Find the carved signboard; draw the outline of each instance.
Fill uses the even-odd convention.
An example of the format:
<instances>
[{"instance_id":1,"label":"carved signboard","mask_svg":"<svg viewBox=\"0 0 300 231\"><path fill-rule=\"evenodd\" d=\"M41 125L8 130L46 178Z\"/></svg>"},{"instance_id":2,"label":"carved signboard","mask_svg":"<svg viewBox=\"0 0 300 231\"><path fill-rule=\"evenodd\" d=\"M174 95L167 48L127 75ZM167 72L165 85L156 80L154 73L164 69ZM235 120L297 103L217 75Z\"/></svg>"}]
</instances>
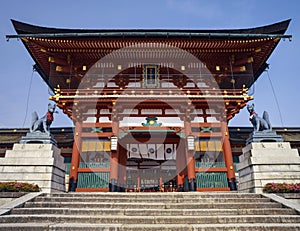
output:
<instances>
[{"instance_id":1,"label":"carved signboard","mask_svg":"<svg viewBox=\"0 0 300 231\"><path fill-rule=\"evenodd\" d=\"M144 88L158 88L159 86L159 66L155 64L145 64L143 67L143 84Z\"/></svg>"}]
</instances>

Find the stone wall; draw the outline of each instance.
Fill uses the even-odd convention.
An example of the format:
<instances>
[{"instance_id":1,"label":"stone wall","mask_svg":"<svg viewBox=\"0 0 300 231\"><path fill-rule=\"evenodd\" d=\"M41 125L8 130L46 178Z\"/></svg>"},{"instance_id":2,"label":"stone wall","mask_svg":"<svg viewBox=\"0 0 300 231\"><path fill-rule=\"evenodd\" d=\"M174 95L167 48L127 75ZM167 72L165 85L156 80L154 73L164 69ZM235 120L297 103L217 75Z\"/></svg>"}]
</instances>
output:
<instances>
[{"instance_id":1,"label":"stone wall","mask_svg":"<svg viewBox=\"0 0 300 231\"><path fill-rule=\"evenodd\" d=\"M289 142L265 142L257 143L253 142L243 148L243 154L239 157L240 163L236 165L239 175L239 186L238 190L242 192L262 193L264 185L271 182L278 183L300 183L300 158L297 149L291 149Z\"/></svg>"},{"instance_id":2,"label":"stone wall","mask_svg":"<svg viewBox=\"0 0 300 231\"><path fill-rule=\"evenodd\" d=\"M63 158L60 154L60 150L55 146L51 144L14 144L13 150L7 150L5 157L0 159L0 181L5 182L13 181L33 183L38 185L42 190L42 191L47 193L54 192L60 192L65 191L65 167Z\"/></svg>"}]
</instances>

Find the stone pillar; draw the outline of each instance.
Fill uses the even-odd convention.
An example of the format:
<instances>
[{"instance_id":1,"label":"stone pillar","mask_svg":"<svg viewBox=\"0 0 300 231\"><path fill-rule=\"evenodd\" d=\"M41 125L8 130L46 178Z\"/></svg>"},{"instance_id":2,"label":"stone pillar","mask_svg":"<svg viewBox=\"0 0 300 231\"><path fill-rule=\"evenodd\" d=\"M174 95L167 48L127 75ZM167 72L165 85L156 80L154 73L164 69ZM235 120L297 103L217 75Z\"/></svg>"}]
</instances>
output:
<instances>
[{"instance_id":1,"label":"stone pillar","mask_svg":"<svg viewBox=\"0 0 300 231\"><path fill-rule=\"evenodd\" d=\"M74 134L74 140L72 152L72 157L70 169L69 184L69 191L75 191L77 187L78 175L78 169L80 161L81 145L82 140L81 137L82 127L80 122L76 122Z\"/></svg>"},{"instance_id":2,"label":"stone pillar","mask_svg":"<svg viewBox=\"0 0 300 231\"><path fill-rule=\"evenodd\" d=\"M12 181L32 183L32 184L36 184L46 193L65 192L65 169L64 158L60 155L60 151L57 147L52 144L14 144L13 150L7 150L4 158L0 158L0 182L8 182Z\"/></svg>"},{"instance_id":3,"label":"stone pillar","mask_svg":"<svg viewBox=\"0 0 300 231\"><path fill-rule=\"evenodd\" d=\"M232 154L230 142L229 137L228 127L226 122L221 122L221 126L223 151L224 159L227 170L227 175L228 185L231 191L233 191L237 190L236 179L234 169L233 159Z\"/></svg>"},{"instance_id":4,"label":"stone pillar","mask_svg":"<svg viewBox=\"0 0 300 231\"><path fill-rule=\"evenodd\" d=\"M300 183L300 159L298 151L295 149L291 149L289 142L268 142L256 143L254 142L249 144L244 148L242 149L243 153L240 157L240 162L237 166L239 177L239 185L238 190L241 192L262 193L264 185L268 183Z\"/></svg>"}]
</instances>

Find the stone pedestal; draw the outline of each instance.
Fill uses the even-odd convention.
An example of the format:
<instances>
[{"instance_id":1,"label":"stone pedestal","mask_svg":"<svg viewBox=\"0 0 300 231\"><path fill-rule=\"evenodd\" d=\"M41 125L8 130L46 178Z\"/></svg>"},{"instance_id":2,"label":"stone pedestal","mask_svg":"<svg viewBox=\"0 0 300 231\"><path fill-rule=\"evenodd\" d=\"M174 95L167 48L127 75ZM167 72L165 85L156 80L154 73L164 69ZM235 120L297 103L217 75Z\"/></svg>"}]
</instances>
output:
<instances>
[{"instance_id":1,"label":"stone pedestal","mask_svg":"<svg viewBox=\"0 0 300 231\"><path fill-rule=\"evenodd\" d=\"M250 135L246 142L247 145L253 142L283 142L283 140L282 136L278 135L277 134L275 131L263 130L265 131L253 131Z\"/></svg>"},{"instance_id":2,"label":"stone pedestal","mask_svg":"<svg viewBox=\"0 0 300 231\"><path fill-rule=\"evenodd\" d=\"M7 150L4 158L0 158L0 182L6 182L13 181L33 183L38 185L42 190L42 191L47 193L60 192L65 192L65 166L63 157L60 154L60 150L55 146L51 144L14 144L13 150Z\"/></svg>"},{"instance_id":3,"label":"stone pedestal","mask_svg":"<svg viewBox=\"0 0 300 231\"><path fill-rule=\"evenodd\" d=\"M262 193L264 185L271 182L280 183L300 183L300 159L298 151L295 149L291 149L289 142L268 142L256 143L254 142L243 148L243 153L240 157L240 163L236 165L239 175L239 183L238 190L241 192Z\"/></svg>"},{"instance_id":4,"label":"stone pedestal","mask_svg":"<svg viewBox=\"0 0 300 231\"><path fill-rule=\"evenodd\" d=\"M52 144L56 146L57 146L57 143L52 134L47 134L43 132L37 131L33 132L28 132L25 137L24 135L21 139L19 143L24 144L31 143L40 144L38 143L45 144Z\"/></svg>"}]
</instances>

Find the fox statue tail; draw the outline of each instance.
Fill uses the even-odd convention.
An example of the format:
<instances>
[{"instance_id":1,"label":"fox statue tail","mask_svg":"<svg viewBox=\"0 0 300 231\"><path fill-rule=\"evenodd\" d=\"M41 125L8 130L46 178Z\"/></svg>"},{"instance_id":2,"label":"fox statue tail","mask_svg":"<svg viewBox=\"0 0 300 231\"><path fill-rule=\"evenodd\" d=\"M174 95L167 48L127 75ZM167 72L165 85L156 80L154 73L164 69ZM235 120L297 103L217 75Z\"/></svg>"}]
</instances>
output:
<instances>
[{"instance_id":1,"label":"fox statue tail","mask_svg":"<svg viewBox=\"0 0 300 231\"><path fill-rule=\"evenodd\" d=\"M38 116L37 112L33 112L32 115L31 125L30 127L30 131L31 133L34 129L35 122L38 120Z\"/></svg>"},{"instance_id":2,"label":"fox statue tail","mask_svg":"<svg viewBox=\"0 0 300 231\"><path fill-rule=\"evenodd\" d=\"M263 119L267 122L268 126L269 129L272 130L272 127L269 119L269 115L268 112L264 111L263 114Z\"/></svg>"}]
</instances>

